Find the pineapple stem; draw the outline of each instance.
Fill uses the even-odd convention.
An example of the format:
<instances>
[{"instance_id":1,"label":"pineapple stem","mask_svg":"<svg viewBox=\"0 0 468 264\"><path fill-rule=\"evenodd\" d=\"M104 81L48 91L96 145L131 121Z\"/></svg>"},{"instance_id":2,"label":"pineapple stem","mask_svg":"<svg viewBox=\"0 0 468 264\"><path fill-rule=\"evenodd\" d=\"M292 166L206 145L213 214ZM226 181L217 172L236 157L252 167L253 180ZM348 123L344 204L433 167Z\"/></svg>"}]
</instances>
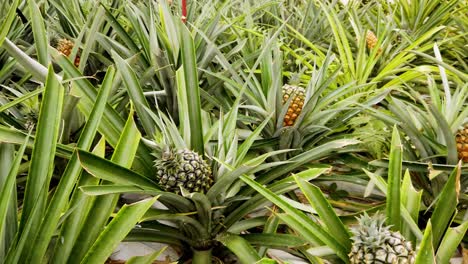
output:
<instances>
[{"instance_id":1,"label":"pineapple stem","mask_svg":"<svg viewBox=\"0 0 468 264\"><path fill-rule=\"evenodd\" d=\"M192 264L208 264L212 263L212 250L211 248L207 250L199 250L193 249L192 248L193 252Z\"/></svg>"}]
</instances>

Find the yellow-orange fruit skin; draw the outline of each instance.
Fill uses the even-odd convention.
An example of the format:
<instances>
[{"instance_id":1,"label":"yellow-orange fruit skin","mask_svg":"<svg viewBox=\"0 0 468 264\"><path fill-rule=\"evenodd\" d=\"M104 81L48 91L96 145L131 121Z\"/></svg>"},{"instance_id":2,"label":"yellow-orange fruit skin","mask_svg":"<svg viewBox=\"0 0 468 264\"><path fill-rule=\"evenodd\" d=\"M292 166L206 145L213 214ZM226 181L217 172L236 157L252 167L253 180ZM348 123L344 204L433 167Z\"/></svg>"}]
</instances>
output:
<instances>
[{"instance_id":1,"label":"yellow-orange fruit skin","mask_svg":"<svg viewBox=\"0 0 468 264\"><path fill-rule=\"evenodd\" d=\"M368 49L371 50L377 45L378 39L374 32L369 30L368 30L366 34L366 41ZM380 54L382 50L380 47L377 52L377 54Z\"/></svg>"},{"instance_id":2,"label":"yellow-orange fruit skin","mask_svg":"<svg viewBox=\"0 0 468 264\"><path fill-rule=\"evenodd\" d=\"M283 105L290 102L288 108L287 112L283 120L283 126L290 126L294 125L294 124L301 112L304 104L305 96L305 91L303 88L296 86L286 84L282 88L282 94L283 96L282 101ZM293 97L290 101L288 100Z\"/></svg>"},{"instance_id":3,"label":"yellow-orange fruit skin","mask_svg":"<svg viewBox=\"0 0 468 264\"><path fill-rule=\"evenodd\" d=\"M56 47L59 52L65 56L69 57L71 55L72 49L74 48L74 44L72 41L63 38L58 40L57 47ZM74 64L77 68L78 67L80 63L80 58L78 55L75 57Z\"/></svg>"},{"instance_id":4,"label":"yellow-orange fruit skin","mask_svg":"<svg viewBox=\"0 0 468 264\"><path fill-rule=\"evenodd\" d=\"M459 159L466 163L468 163L468 124L466 124L463 128L457 131L456 138L456 144L457 148L458 156Z\"/></svg>"}]
</instances>

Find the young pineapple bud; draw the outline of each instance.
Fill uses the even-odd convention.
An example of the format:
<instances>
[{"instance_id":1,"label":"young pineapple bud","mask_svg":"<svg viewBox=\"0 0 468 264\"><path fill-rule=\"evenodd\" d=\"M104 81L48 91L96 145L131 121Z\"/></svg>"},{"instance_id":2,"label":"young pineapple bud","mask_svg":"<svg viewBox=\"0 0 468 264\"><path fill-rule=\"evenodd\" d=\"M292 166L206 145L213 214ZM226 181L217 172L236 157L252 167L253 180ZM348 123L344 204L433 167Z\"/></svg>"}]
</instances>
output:
<instances>
[{"instance_id":1,"label":"young pineapple bud","mask_svg":"<svg viewBox=\"0 0 468 264\"><path fill-rule=\"evenodd\" d=\"M65 56L69 57L74 47L74 43L71 41L67 39L61 38L63 39L59 39L57 45L56 49L62 54ZM77 56L75 56L74 64L77 68L78 67L80 62L80 58L77 54Z\"/></svg>"},{"instance_id":2,"label":"young pineapple bud","mask_svg":"<svg viewBox=\"0 0 468 264\"><path fill-rule=\"evenodd\" d=\"M186 188L190 192L195 192L206 193L213 183L213 179L210 167L202 157L195 152L187 149L176 150L170 149L165 149L158 157L155 163L157 169L156 176L159 185L167 191L169 192L180 193L180 187Z\"/></svg>"},{"instance_id":3,"label":"young pineapple bud","mask_svg":"<svg viewBox=\"0 0 468 264\"><path fill-rule=\"evenodd\" d=\"M464 128L463 128L459 130L458 131L456 135L456 144L457 148L458 156L459 159L466 163L468 163L468 124L465 124Z\"/></svg>"},{"instance_id":4,"label":"young pineapple bud","mask_svg":"<svg viewBox=\"0 0 468 264\"><path fill-rule=\"evenodd\" d=\"M285 114L283 122L283 126L292 126L300 114L304 105L305 97L305 91L303 88L296 86L286 84L282 88L282 92L283 96L282 101L283 105L287 103L290 99L290 103L288 107L287 113Z\"/></svg>"},{"instance_id":5,"label":"young pineapple bud","mask_svg":"<svg viewBox=\"0 0 468 264\"><path fill-rule=\"evenodd\" d=\"M368 49L371 50L377 45L378 39L374 32L370 30L368 30L366 34L366 41ZM380 54L382 50L380 47L377 52L377 54Z\"/></svg>"},{"instance_id":6,"label":"young pineapple bud","mask_svg":"<svg viewBox=\"0 0 468 264\"><path fill-rule=\"evenodd\" d=\"M385 226L385 217L381 214L376 214L373 218L365 214L360 218L358 218L358 226L352 229L353 237L352 249L349 255L351 264L372 264L376 263L389 264L412 264L415 260L415 254L409 241L406 241L404 237L398 232L394 232L390 230L389 226Z\"/></svg>"}]
</instances>

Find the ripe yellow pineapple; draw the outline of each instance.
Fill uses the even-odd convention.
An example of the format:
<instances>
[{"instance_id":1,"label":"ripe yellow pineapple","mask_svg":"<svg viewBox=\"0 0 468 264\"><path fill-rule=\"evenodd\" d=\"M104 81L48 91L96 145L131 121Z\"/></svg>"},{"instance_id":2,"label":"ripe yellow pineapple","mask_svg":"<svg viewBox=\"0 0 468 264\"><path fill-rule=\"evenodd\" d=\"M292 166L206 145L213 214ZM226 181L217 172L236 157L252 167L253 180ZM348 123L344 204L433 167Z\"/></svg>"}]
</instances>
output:
<instances>
[{"instance_id":1,"label":"ripe yellow pineapple","mask_svg":"<svg viewBox=\"0 0 468 264\"><path fill-rule=\"evenodd\" d=\"M377 45L378 39L374 32L370 30L368 30L366 34L366 41L368 49L371 50ZM382 50L380 47L377 52L377 54L380 54Z\"/></svg>"},{"instance_id":2,"label":"ripe yellow pineapple","mask_svg":"<svg viewBox=\"0 0 468 264\"><path fill-rule=\"evenodd\" d=\"M286 114L283 121L283 126L292 126L295 122L301 112L304 105L305 95L305 90L301 87L286 84L282 87L282 91L283 97L282 104L286 104L291 97L292 97Z\"/></svg>"},{"instance_id":3,"label":"ripe yellow pineapple","mask_svg":"<svg viewBox=\"0 0 468 264\"><path fill-rule=\"evenodd\" d=\"M463 128L459 130L458 131L456 135L456 142L458 154L458 158L463 161L463 162L468 163L468 124L465 124L464 128Z\"/></svg>"},{"instance_id":4,"label":"ripe yellow pineapple","mask_svg":"<svg viewBox=\"0 0 468 264\"><path fill-rule=\"evenodd\" d=\"M56 47L59 52L65 56L69 57L74 47L74 43L72 41L63 38L58 40L57 47ZM77 68L78 67L80 62L80 58L78 55L75 57L74 64Z\"/></svg>"}]
</instances>

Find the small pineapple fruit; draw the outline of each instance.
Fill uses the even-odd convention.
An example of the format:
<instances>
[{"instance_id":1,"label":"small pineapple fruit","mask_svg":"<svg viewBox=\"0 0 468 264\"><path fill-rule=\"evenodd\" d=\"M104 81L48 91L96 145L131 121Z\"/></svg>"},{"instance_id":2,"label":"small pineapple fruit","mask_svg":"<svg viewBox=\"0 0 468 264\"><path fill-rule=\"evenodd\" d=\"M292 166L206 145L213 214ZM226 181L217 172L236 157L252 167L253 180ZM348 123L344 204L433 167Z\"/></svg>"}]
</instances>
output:
<instances>
[{"instance_id":1,"label":"small pineapple fruit","mask_svg":"<svg viewBox=\"0 0 468 264\"><path fill-rule=\"evenodd\" d=\"M210 167L202 157L195 152L187 149L176 150L174 149L166 148L159 156L155 163L157 169L156 176L159 185L167 191L169 192L180 193L180 187L186 188L190 192L196 192L205 193L210 188L213 183L213 179Z\"/></svg>"},{"instance_id":2,"label":"small pineapple fruit","mask_svg":"<svg viewBox=\"0 0 468 264\"><path fill-rule=\"evenodd\" d=\"M61 38L63 39L59 39L57 43L57 47L56 47L59 52L65 56L69 57L74 47L74 43L71 41L67 39ZM77 54L77 56L75 56L74 64L77 68L78 67L80 62L80 58Z\"/></svg>"},{"instance_id":3,"label":"small pineapple fruit","mask_svg":"<svg viewBox=\"0 0 468 264\"><path fill-rule=\"evenodd\" d=\"M458 130L457 134L456 135L456 142L458 154L458 158L463 161L463 162L468 163L468 122L462 129Z\"/></svg>"},{"instance_id":4,"label":"small pineapple fruit","mask_svg":"<svg viewBox=\"0 0 468 264\"><path fill-rule=\"evenodd\" d=\"M301 112L304 105L305 97L305 91L303 88L296 86L285 84L282 88L283 99L282 102L285 105L292 96L287 112L284 117L283 126L292 126L295 122Z\"/></svg>"},{"instance_id":5,"label":"small pineapple fruit","mask_svg":"<svg viewBox=\"0 0 468 264\"><path fill-rule=\"evenodd\" d=\"M366 34L366 41L368 49L371 50L377 45L378 39L373 31L369 30L368 30ZM377 54L380 54L382 50L380 47L377 52Z\"/></svg>"},{"instance_id":6,"label":"small pineapple fruit","mask_svg":"<svg viewBox=\"0 0 468 264\"><path fill-rule=\"evenodd\" d=\"M407 264L414 263L415 255L410 242L405 240L403 236L398 232L391 231L389 226L385 226L385 217L381 214L377 214L372 218L365 213L361 218L358 218L359 225L355 228L352 229L353 236L352 238L353 242L351 251L349 255L351 264L372 264L370 263Z\"/></svg>"},{"instance_id":7,"label":"small pineapple fruit","mask_svg":"<svg viewBox=\"0 0 468 264\"><path fill-rule=\"evenodd\" d=\"M38 121L39 116L38 118L39 113L38 110L34 109L32 109L26 113L25 118L26 118L25 127L28 131L30 130L35 131L35 127Z\"/></svg>"}]
</instances>

